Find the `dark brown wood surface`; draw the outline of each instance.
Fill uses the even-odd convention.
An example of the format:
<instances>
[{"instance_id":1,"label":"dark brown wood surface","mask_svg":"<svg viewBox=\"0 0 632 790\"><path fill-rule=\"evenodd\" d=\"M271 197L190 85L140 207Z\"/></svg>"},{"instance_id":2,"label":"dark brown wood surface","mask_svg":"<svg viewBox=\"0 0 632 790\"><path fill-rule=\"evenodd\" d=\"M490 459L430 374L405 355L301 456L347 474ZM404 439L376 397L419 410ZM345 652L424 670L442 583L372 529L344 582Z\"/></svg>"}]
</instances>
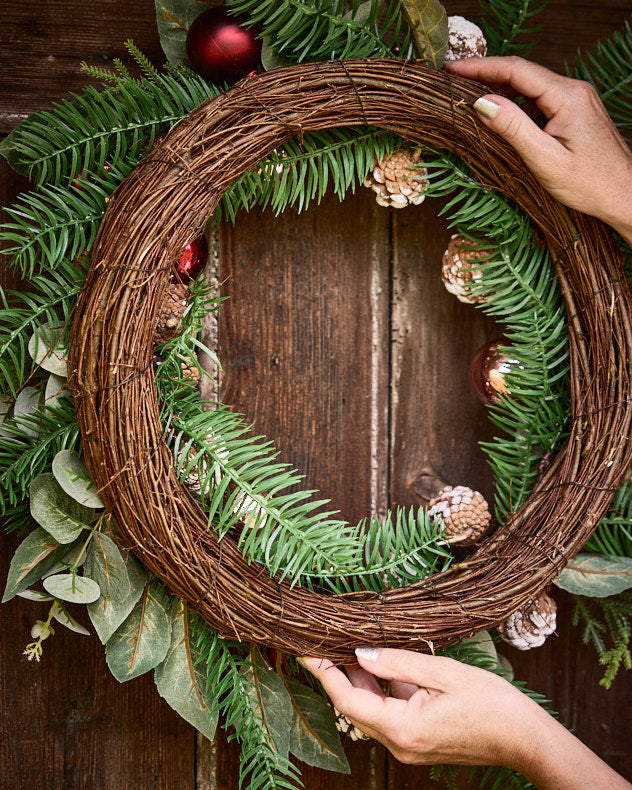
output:
<instances>
[{"instance_id":1,"label":"dark brown wood surface","mask_svg":"<svg viewBox=\"0 0 632 790\"><path fill-rule=\"evenodd\" d=\"M468 388L467 367L476 348L498 332L491 323L447 294L439 281L438 266L449 232L432 202L397 212L379 208L367 190L340 202L330 197L301 215L288 210L281 218L255 212L218 231L216 251L224 293L231 296L221 313L219 348L224 367L222 397L254 422L255 430L275 440L284 457L304 472L307 486L318 488L352 521L399 504L419 503L415 483L427 469L448 482L474 484L489 493L491 477L476 442L491 432L483 410ZM74 788L190 790L232 790L237 787L237 752L221 733L213 746L197 736L158 696L149 675L120 686L109 674L99 641L60 629L46 644L41 664L29 663L22 654L33 622L42 613L36 604L18 599L0 607L0 789ZM161 60L152 2L61 0L4 2L0 52L0 132L8 132L19 119L84 85L80 61L104 65L125 54L124 41L130 37L155 63ZM570 623L569 601L560 592L558 632L543 648L524 654L505 648L518 676L549 697L565 722L612 765L632 780L628 730L631 693L629 676L621 675L608 693L598 686L601 668ZM632 10L630 1L582 2L552 1L543 15L532 58L561 71L565 61L618 28ZM306 768L303 777L307 789L376 790L432 787L427 770L400 765L374 744L348 744L353 773L347 777ZM0 160L0 196L4 206L28 185ZM447 10L475 18L478 7L474 0L450 1ZM1 538L2 580L18 540L11 536Z\"/></svg>"}]
</instances>

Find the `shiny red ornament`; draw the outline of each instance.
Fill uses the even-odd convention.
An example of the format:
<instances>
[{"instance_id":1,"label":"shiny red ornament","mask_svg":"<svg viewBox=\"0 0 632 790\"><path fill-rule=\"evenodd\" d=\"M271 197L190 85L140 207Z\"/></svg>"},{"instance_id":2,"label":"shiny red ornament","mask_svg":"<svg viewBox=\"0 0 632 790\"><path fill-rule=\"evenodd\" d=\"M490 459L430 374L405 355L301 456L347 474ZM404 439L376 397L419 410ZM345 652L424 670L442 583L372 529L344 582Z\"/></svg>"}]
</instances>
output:
<instances>
[{"instance_id":1,"label":"shiny red ornament","mask_svg":"<svg viewBox=\"0 0 632 790\"><path fill-rule=\"evenodd\" d=\"M195 279L204 269L206 265L208 254L208 245L204 235L201 235L186 245L180 254L174 267L175 273L172 279L175 282L187 284Z\"/></svg>"},{"instance_id":2,"label":"shiny red ornament","mask_svg":"<svg viewBox=\"0 0 632 790\"><path fill-rule=\"evenodd\" d=\"M510 394L505 377L518 363L500 352L501 345L506 347L507 343L500 340L496 340L487 343L479 349L472 360L470 367L470 382L475 394L481 402L490 405L498 402L501 396Z\"/></svg>"},{"instance_id":3,"label":"shiny red ornament","mask_svg":"<svg viewBox=\"0 0 632 790\"><path fill-rule=\"evenodd\" d=\"M255 30L245 28L239 24L239 17L228 16L222 8L210 8L197 17L191 25L186 38L186 48L189 61L194 70L214 83L233 83L251 73L260 64L261 50L261 41L257 40Z\"/></svg>"}]
</instances>

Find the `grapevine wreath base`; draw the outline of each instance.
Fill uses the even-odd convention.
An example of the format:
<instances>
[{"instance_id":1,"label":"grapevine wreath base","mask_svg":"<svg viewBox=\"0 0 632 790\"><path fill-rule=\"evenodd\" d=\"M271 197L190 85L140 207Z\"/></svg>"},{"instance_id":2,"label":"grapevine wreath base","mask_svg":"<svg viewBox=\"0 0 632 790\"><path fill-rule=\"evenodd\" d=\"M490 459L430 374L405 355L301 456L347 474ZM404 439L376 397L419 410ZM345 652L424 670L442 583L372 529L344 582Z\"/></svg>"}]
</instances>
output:
<instances>
[{"instance_id":1,"label":"grapevine wreath base","mask_svg":"<svg viewBox=\"0 0 632 790\"><path fill-rule=\"evenodd\" d=\"M630 378L629 361L632 357L632 302L611 233L596 220L560 206L539 185L509 146L480 124L472 105L484 88L410 62L374 59L292 66L253 77L197 109L181 123L136 168L111 199L92 253L92 262L73 325L69 367L88 468L114 520L118 536L169 589L187 601L220 635L268 645L290 653L320 655L344 662L356 645L374 644L425 649L450 643L497 624L536 597L591 536L632 461ZM285 140L312 130L363 124L393 131L407 140L456 152L484 184L513 198L540 230L552 254L568 311L571 365L572 427L568 443L541 477L527 501L466 560L407 588L332 596L278 582L256 563L249 564L230 535L219 540L196 501L178 484L171 454L164 440L152 370L153 337L159 303L176 253L200 232L227 187Z\"/></svg>"}]
</instances>

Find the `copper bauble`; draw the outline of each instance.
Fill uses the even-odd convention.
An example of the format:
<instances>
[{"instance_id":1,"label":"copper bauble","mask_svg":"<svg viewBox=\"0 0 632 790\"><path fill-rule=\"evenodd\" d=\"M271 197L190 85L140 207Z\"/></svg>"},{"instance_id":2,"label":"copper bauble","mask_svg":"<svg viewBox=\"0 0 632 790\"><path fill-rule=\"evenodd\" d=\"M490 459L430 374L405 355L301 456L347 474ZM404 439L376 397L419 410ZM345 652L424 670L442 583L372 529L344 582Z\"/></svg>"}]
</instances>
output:
<instances>
[{"instance_id":1,"label":"copper bauble","mask_svg":"<svg viewBox=\"0 0 632 790\"><path fill-rule=\"evenodd\" d=\"M498 402L501 396L509 393L506 382L506 375L517 365L517 361L510 358L500 352L500 346L506 347L507 343L498 339L484 344L477 352L470 365L470 382L475 393L481 402L491 404Z\"/></svg>"}]
</instances>

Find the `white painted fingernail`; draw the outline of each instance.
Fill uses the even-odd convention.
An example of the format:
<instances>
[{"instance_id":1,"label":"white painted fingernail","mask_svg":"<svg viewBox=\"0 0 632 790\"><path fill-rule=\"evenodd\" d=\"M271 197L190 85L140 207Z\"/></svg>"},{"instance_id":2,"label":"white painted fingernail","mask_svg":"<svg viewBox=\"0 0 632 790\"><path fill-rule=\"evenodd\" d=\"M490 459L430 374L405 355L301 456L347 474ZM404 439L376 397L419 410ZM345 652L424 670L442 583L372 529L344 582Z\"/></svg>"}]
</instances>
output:
<instances>
[{"instance_id":1,"label":"white painted fingernail","mask_svg":"<svg viewBox=\"0 0 632 790\"><path fill-rule=\"evenodd\" d=\"M368 661L377 661L379 656L380 652L379 648L367 647L361 647L355 649L355 653L357 657L362 658Z\"/></svg>"},{"instance_id":2,"label":"white painted fingernail","mask_svg":"<svg viewBox=\"0 0 632 790\"><path fill-rule=\"evenodd\" d=\"M490 120L494 119L500 110L500 106L492 101L485 98L478 98L473 105L474 109L484 118Z\"/></svg>"}]
</instances>

